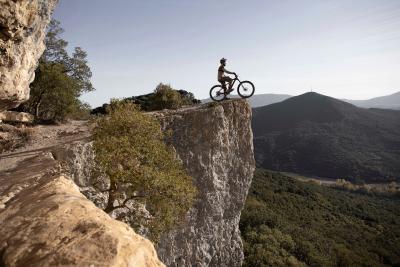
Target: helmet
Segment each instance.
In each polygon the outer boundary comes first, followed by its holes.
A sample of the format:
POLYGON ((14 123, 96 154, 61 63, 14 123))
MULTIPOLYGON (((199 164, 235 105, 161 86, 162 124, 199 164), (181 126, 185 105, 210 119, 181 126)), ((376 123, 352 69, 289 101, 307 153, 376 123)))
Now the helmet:
POLYGON ((221 59, 220 60, 221 65, 222 63, 227 61, 227 59, 223 58, 221 59))

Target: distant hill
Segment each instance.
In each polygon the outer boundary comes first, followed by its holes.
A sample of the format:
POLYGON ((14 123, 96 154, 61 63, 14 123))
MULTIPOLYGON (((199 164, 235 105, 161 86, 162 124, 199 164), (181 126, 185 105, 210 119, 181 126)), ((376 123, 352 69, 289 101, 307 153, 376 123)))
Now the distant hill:
POLYGON ((400 110, 400 92, 398 92, 391 95, 373 98, 368 100, 342 100, 348 102, 357 106, 365 108, 378 108, 391 109, 395 109, 400 110))
POLYGON ((255 95, 249 99, 251 107, 254 108, 268 105, 280 102, 292 97, 292 96, 284 94, 257 94, 259 95, 255 95))
POLYGON ((254 134, 255 155, 258 165, 269 169, 330 178, 343 178, 355 182, 386 182, 395 180, 400 181, 400 111, 380 109, 363 109, 339 100, 315 93, 307 93, 286 100, 282 102, 254 109, 252 125, 254 134))
MULTIPOLYGON (((347 102, 356 106, 364 108, 374 108, 391 109, 400 110, 400 92, 394 94, 386 96, 378 97, 367 100, 354 100, 342 99, 342 101, 347 102)), ((249 99, 250 104, 252 108, 255 108, 265 106, 283 101, 287 99, 292 97, 291 95, 283 94, 256 94, 249 99)), ((208 98, 201 101, 204 103, 212 101, 208 98)), ((237 98, 240 96, 232 95, 231 98, 237 98)))

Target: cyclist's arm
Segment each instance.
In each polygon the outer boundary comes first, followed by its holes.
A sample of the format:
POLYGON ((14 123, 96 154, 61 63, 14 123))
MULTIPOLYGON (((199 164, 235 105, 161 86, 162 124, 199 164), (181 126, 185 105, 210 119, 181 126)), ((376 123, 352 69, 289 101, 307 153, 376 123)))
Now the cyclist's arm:
POLYGON ((225 69, 225 71, 224 69, 225 73, 235 75, 235 72, 232 72, 225 69))

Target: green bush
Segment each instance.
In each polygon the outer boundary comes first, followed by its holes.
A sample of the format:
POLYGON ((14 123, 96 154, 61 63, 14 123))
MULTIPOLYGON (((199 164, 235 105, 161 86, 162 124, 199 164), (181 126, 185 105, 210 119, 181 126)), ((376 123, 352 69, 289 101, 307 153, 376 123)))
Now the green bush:
POLYGON ((105 209, 108 213, 120 208, 129 208, 129 222, 133 228, 137 230, 144 227, 149 230, 147 234, 153 241, 157 241, 161 233, 171 229, 181 221, 191 206, 195 196, 196 190, 192 182, 192 178, 188 176, 180 161, 176 159, 175 152, 164 143, 165 135, 162 131, 159 122, 154 118, 139 111, 138 107, 130 102, 113 100, 108 108, 108 116, 99 117, 94 132, 94 147, 96 155, 95 160, 105 174, 110 178, 109 197, 108 203, 105 209))
POLYGON ((164 84, 160 83, 155 89, 153 99, 152 98, 151 110, 173 109, 177 109, 183 106, 184 102, 180 94, 169 85, 164 84))

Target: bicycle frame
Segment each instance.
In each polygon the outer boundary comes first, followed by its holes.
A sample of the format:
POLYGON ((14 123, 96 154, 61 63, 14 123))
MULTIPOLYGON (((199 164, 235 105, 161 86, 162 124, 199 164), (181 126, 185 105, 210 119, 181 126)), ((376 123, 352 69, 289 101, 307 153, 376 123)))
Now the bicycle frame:
MULTIPOLYGON (((233 80, 232 87, 233 89, 236 82, 237 81, 240 83, 241 82, 238 77, 237 75, 233 80)), ((229 88, 226 88, 226 84, 229 82, 225 82, 221 83, 223 89, 227 90, 229 88)))

